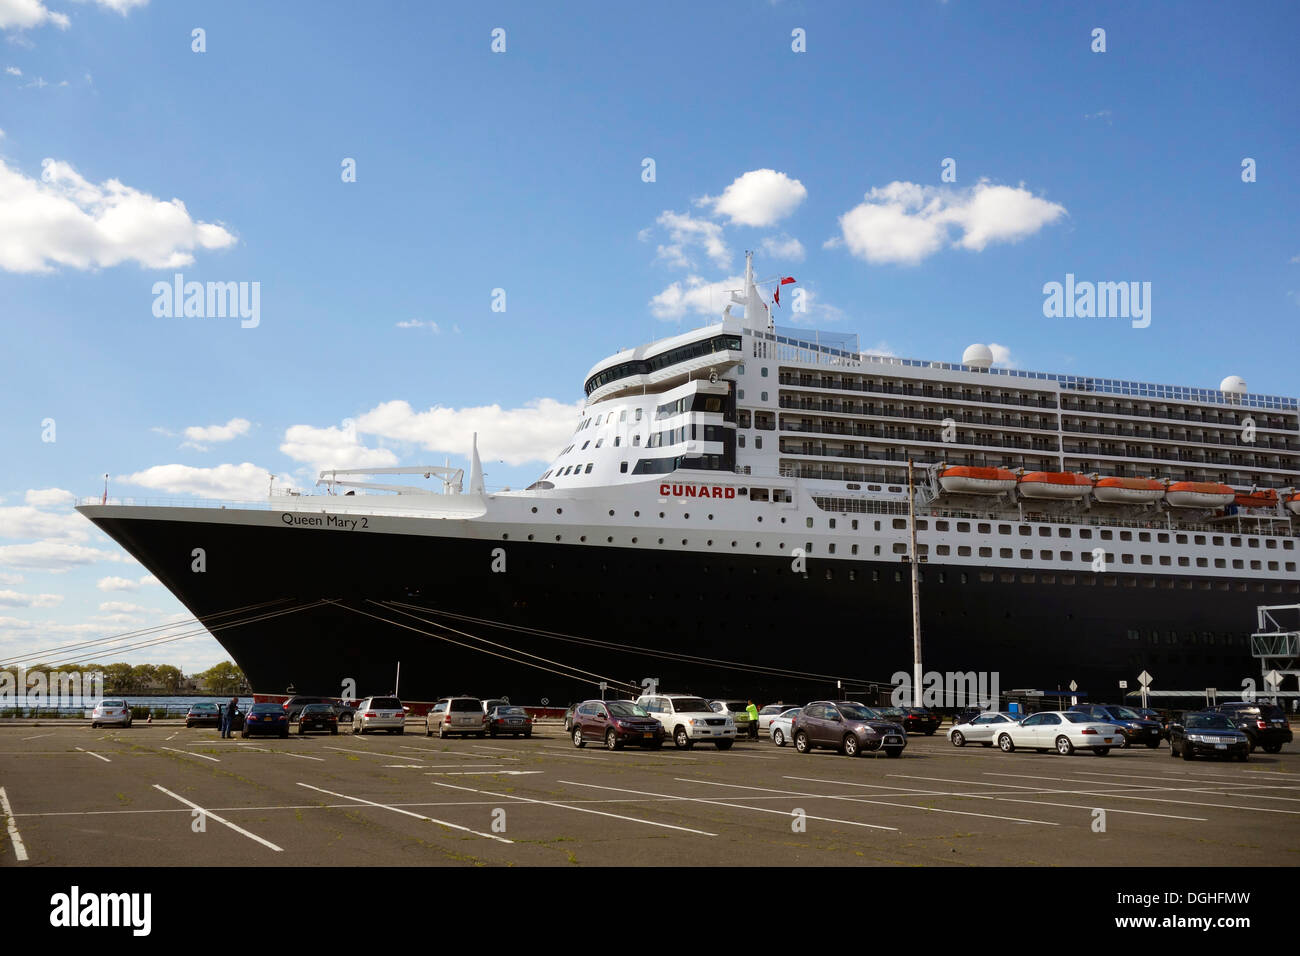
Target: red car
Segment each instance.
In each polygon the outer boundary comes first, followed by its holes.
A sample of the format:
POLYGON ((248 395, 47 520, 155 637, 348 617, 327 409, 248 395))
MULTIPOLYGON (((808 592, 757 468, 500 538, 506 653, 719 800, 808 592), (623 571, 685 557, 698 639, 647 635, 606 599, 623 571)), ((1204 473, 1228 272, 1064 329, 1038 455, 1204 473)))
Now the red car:
POLYGON ((588 740, 603 741, 608 750, 618 750, 630 743, 653 749, 662 748, 666 736, 663 725, 640 706, 630 701, 611 701, 591 700, 578 705, 573 715, 572 738, 575 747, 583 748, 588 740))

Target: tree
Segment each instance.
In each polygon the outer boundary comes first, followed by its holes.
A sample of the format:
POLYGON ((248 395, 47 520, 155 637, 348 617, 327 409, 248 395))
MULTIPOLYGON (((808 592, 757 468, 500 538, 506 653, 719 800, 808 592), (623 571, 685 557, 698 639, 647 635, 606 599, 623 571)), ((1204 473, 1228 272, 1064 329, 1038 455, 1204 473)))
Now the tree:
POLYGON ((149 689, 156 679, 157 669, 156 665, 148 664, 141 664, 132 666, 132 689, 138 692, 149 689))
POLYGON ((130 692, 133 688, 132 679, 132 670, 131 665, 124 663, 112 663, 103 668, 105 687, 106 692, 121 694, 130 692))
POLYGON ((246 682, 243 672, 230 661, 224 661, 195 676, 205 683, 210 692, 218 694, 237 694, 246 682))
POLYGON ((175 693, 179 690, 184 677, 181 670, 171 665, 158 665, 155 670, 155 679, 162 684, 163 688, 170 693, 175 693))

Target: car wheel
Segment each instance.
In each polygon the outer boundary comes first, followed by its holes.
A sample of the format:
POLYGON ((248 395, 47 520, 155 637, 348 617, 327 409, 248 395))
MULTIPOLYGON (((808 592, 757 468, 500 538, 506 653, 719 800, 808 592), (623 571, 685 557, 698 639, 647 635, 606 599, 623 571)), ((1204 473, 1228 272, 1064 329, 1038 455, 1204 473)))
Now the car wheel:
POLYGON ((721 751, 729 750, 735 742, 731 739, 720 739, 716 741, 717 749, 721 751))
POLYGON ((691 749, 692 742, 684 727, 676 727, 673 738, 676 749, 691 749))
POLYGON ((1093 753, 1098 756, 1103 756, 1107 755, 1110 751, 1110 747, 1101 747, 1093 749, 1093 753))
POLYGON ((1066 756, 1072 755, 1075 749, 1071 741, 1064 735, 1060 735, 1056 740, 1056 749, 1059 754, 1066 756))
POLYGON ((1185 761, 1191 761, 1193 758, 1193 753, 1191 748, 1185 743, 1182 749, 1182 756, 1185 761))
POLYGON ((957 747, 963 747, 966 741, 964 735, 958 731, 953 731, 951 737, 952 744, 957 747))
POLYGON ((100 725, 96 722, 92 722, 92 729, 98 729, 100 725))
POLYGON ((780 747, 784 747, 786 743, 784 733, 779 728, 772 732, 772 738, 775 744, 780 747))
POLYGON ((904 750, 902 748, 890 748, 885 751, 888 758, 900 758, 904 750))
POLYGON ((1282 743, 1272 743, 1263 746, 1264 752, 1271 754, 1279 753, 1282 748, 1282 743))
POLYGON ((854 734, 846 734, 842 742, 841 750, 846 756, 853 757, 858 756, 859 750, 858 740, 854 734))
POLYGON ((938 728, 934 728, 929 730, 924 733, 928 736, 933 736, 938 728))
POLYGON ((575 727, 572 732, 572 742, 576 748, 582 748, 586 745, 580 728, 575 727))
POLYGON ((1121 731, 1120 735, 1121 743, 1121 749, 1128 749, 1131 745, 1128 735, 1121 731))
POLYGON ((301 724, 300 724, 297 732, 299 736, 303 736, 305 732, 301 724))
POLYGON ((605 743, 606 749, 612 751, 621 749, 622 745, 618 738, 617 733, 611 729, 605 734, 605 743))
POLYGON ((1170 747, 1170 754, 1171 758, 1177 758, 1178 754, 1172 741, 1171 740, 1170 747))
POLYGON ((797 731, 795 735, 795 748, 799 753, 804 754, 809 753, 812 748, 811 742, 807 734, 802 731, 797 731))
POLYGON ((1014 752, 1015 747, 1009 735, 1004 733, 998 738, 998 745, 1001 750, 1006 753, 1014 752))
POLYGON ((439 725, 438 735, 439 739, 446 739, 446 734, 443 725, 439 725))

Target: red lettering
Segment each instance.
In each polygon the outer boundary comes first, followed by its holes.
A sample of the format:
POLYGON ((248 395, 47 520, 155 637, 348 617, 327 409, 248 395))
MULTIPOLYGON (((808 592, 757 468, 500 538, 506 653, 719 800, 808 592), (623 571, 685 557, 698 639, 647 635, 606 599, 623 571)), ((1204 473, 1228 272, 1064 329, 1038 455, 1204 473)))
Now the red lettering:
POLYGON ((722 488, 715 485, 712 489, 712 498, 721 498, 723 494, 722 488))
POLYGON ((680 485, 672 485, 672 495, 675 497, 681 497, 683 493, 682 486, 680 485))
POLYGON ((670 493, 670 486, 667 484, 661 484, 659 488, 659 495, 667 497, 670 493))
POLYGON ((695 497, 695 488, 692 486, 684 486, 684 497, 695 497))
POLYGON ((733 499, 735 496, 735 489, 731 487, 726 487, 724 494, 725 499, 733 499))

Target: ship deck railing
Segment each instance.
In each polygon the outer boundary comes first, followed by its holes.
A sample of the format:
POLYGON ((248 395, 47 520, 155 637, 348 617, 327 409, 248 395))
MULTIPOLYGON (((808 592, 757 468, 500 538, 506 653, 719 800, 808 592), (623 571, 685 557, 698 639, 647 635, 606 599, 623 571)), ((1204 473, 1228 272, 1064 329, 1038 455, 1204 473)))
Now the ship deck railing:
MULTIPOLYGON (((74 507, 105 505, 144 508, 149 507, 268 511, 296 511, 320 514, 335 510, 344 511, 363 503, 368 514, 443 518, 457 513, 452 510, 434 510, 405 507, 394 507, 387 503, 398 495, 366 495, 362 496, 318 495, 276 493, 273 497, 260 499, 157 498, 145 497, 85 497, 76 499, 74 507)), ((429 496, 441 500, 444 495, 433 493, 429 496)), ((456 499, 458 495, 446 495, 447 499, 456 499)))

